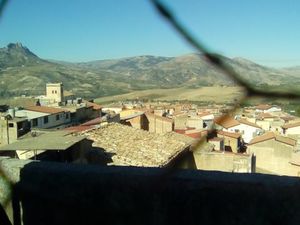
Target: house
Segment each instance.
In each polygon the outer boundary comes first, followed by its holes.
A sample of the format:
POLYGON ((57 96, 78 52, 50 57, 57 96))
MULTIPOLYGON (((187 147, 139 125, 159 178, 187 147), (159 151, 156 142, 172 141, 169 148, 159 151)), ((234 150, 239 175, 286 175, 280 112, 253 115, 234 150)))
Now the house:
POLYGON ((218 151, 211 151, 207 152, 203 151, 198 152, 194 153, 195 162, 197 169, 202 170, 214 171, 218 171, 240 173, 254 173, 255 171, 255 158, 253 155, 237 153, 218 151))
POLYGON ((177 129, 184 129, 188 128, 201 129, 204 127, 203 119, 200 117, 196 115, 192 116, 193 115, 181 114, 174 117, 174 128, 177 129))
POLYGON ((241 150, 242 146, 241 134, 239 133, 226 132, 226 131, 219 130, 218 132, 217 130, 217 137, 225 139, 224 140, 225 151, 227 151, 237 153, 241 150))
POLYGON ((148 120, 146 117, 144 112, 133 110, 125 110, 120 113, 120 123, 126 125, 131 126, 136 128, 145 130, 149 130, 149 127, 148 120))
POLYGON ((20 137, 30 131, 30 125, 27 119, 28 118, 20 118, 12 117, 9 115, 5 115, 7 116, 1 116, 0 119, 0 146, 9 144, 14 142, 20 137))
POLYGON ((147 121, 146 123, 148 123, 148 130, 149 132, 160 133, 165 133, 170 132, 174 130, 174 123, 173 119, 172 119, 165 117, 155 115, 147 112, 145 114, 147 121))
POLYGON ((203 120, 203 126, 206 127, 211 127, 213 123, 215 117, 213 116, 215 115, 209 112, 198 112, 198 116, 203 120))
POLYGON ((268 132, 268 133, 258 136, 251 140, 247 147, 247 153, 252 155, 252 153, 256 155, 256 164, 257 172, 264 173, 282 175, 297 176, 299 169, 295 170, 295 167, 291 166, 290 161, 293 153, 294 153, 297 142, 294 139, 275 134, 274 132, 268 132))
POLYGON ((258 112, 266 113, 275 112, 281 112, 282 110, 279 106, 275 106, 274 104, 274 106, 266 104, 259 104, 261 105, 257 105, 255 108, 255 111, 258 112))
POLYGON ((249 121, 245 119, 242 119, 236 120, 228 116, 224 116, 226 117, 220 117, 215 119, 215 123, 224 131, 234 133, 240 133, 245 143, 249 143, 251 140, 253 138, 262 132, 262 128, 260 127, 256 124, 249 121))
POLYGON ((28 107, 23 110, 19 110, 15 112, 15 114, 18 118, 18 116, 23 117, 27 117, 31 125, 31 128, 47 129, 52 128, 56 129, 63 128, 70 125, 71 121, 70 111, 58 108, 42 106, 30 106, 32 107, 28 107))
POLYGON ((286 136, 291 135, 300 135, 300 122, 293 122, 295 123, 290 123, 282 125, 282 134, 286 136))
POLYGON ((13 156, 20 159, 34 159, 46 161, 71 162, 76 162, 85 163, 85 152, 89 151, 91 147, 91 142, 87 140, 84 136, 73 135, 73 134, 67 131, 38 132, 34 131, 24 136, 13 143, 0 147, 0 155, 5 156, 13 156))
POLYGON ((147 167, 167 167, 172 166, 181 159, 182 156, 189 153, 190 147, 194 141, 194 139, 172 132, 161 134, 154 133, 115 123, 111 123, 101 127, 83 132, 81 134, 93 142, 93 147, 97 149, 93 150, 94 157, 89 158, 96 164, 97 158, 102 162, 101 157, 107 157, 110 162, 108 165, 128 166, 147 167))

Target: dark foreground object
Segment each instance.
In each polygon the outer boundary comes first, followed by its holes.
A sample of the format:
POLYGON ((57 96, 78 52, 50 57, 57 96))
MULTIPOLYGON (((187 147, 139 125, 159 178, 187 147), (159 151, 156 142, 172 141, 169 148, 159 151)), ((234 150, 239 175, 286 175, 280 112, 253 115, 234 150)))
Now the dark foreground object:
POLYGON ((109 167, 39 162, 20 162, 16 160, 5 159, 0 161, 1 171, 9 177, 12 183, 11 212, 7 202, 2 204, 10 218, 14 220, 14 224, 18 224, 22 221, 24 225, 59 224, 65 225, 114 224, 134 225, 153 224, 175 225, 196 224, 241 224, 245 225, 270 224, 300 224, 300 182, 298 178, 272 176, 255 174, 233 174, 229 173, 147 168, 109 167))

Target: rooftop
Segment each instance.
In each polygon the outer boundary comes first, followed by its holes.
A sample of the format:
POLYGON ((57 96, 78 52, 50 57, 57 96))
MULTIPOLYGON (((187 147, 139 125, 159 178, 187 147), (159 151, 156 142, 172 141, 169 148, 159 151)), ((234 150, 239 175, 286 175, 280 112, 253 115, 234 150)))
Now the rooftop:
POLYGON ((282 128, 286 129, 300 126, 300 122, 297 122, 295 123, 284 124, 282 127, 282 128))
POLYGON ((239 133, 235 133, 223 131, 220 130, 216 132, 218 133, 216 134, 220 135, 234 138, 239 139, 237 138, 241 137, 241 134, 239 133))
POLYGON ((227 129, 228 128, 236 126, 240 124, 239 121, 236 120, 229 116, 222 116, 214 119, 215 123, 227 129))
POLYGON ((173 132, 162 134, 151 133, 146 131, 127 126, 114 123, 111 123, 106 126, 84 132, 81 134, 87 136, 90 140, 94 141, 93 146, 96 147, 103 148, 108 153, 112 153, 112 165, 148 167, 165 167, 174 159, 191 145, 194 141, 194 139, 173 132))
POLYGON ((102 108, 103 107, 98 104, 91 102, 87 101, 83 101, 87 104, 88 107, 92 106, 94 110, 101 110, 102 108))
POLYGON ((259 104, 261 105, 257 105, 255 108, 259 110, 267 110, 271 108, 272 108, 272 106, 267 104, 259 104))
POLYGON ((68 110, 57 108, 52 107, 40 106, 30 106, 32 107, 27 107, 26 110, 38 112, 45 113, 54 114, 68 111, 68 110))
POLYGON ((26 137, 18 140, 17 141, 7 145, 3 146, 0 147, 0 151, 4 151, 27 150, 65 150, 82 140, 86 138, 82 136, 75 136, 71 134, 67 131, 54 131, 52 132, 40 133, 35 133, 36 136, 27 135, 26 137))
POLYGON ((269 132, 260 136, 258 136, 252 139, 248 145, 252 145, 258 143, 273 139, 277 141, 288 145, 295 146, 297 141, 291 138, 286 137, 274 134, 273 132, 269 132))
POLYGON ((261 127, 256 124, 249 121, 245 119, 240 119, 239 122, 246 125, 254 127, 261 129, 263 129, 261 127))

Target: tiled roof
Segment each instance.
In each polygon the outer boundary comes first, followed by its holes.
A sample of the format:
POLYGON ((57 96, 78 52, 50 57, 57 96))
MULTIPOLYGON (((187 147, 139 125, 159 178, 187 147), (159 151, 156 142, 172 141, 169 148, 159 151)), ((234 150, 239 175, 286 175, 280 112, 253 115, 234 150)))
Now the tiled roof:
POLYGON ((68 110, 57 108, 52 107, 40 106, 30 106, 32 107, 27 107, 26 110, 38 112, 45 113, 54 114, 64 112, 68 112, 68 110))
POLYGON ((215 117, 214 122, 217 124, 227 129, 228 128, 236 126, 240 124, 239 122, 231 117, 227 116, 222 116, 217 118, 216 119, 215 117))
POLYGON ((259 110, 267 110, 271 108, 272 108, 272 106, 267 104, 259 104, 261 105, 257 105, 255 108, 259 110))
POLYGON ((214 115, 212 113, 208 112, 198 112, 198 116, 202 117, 210 115, 214 115))
POLYGON ((293 146, 297 145, 296 144, 296 140, 295 140, 291 138, 286 137, 278 135, 276 135, 272 132, 269 132, 260 136, 258 136, 252 139, 248 145, 252 145, 258 143, 273 139, 279 142, 293 146))
POLYGON ((86 101, 86 103, 88 107, 92 106, 94 110, 98 110, 102 109, 102 106, 101 106, 97 104, 92 102, 86 101))
POLYGON ((282 127, 282 128, 286 129, 300 126, 300 122, 297 122, 295 123, 284 124, 282 127))
POLYGON ((268 140, 275 138, 275 134, 273 132, 270 132, 266 133, 262 135, 256 137, 252 139, 248 145, 250 145, 254 144, 268 140))
POLYGON ((80 125, 83 126, 88 126, 95 125, 99 125, 102 120, 101 117, 97 117, 97 118, 90 120, 80 125))
POLYGON ((249 121, 245 119, 240 119, 239 122, 246 125, 254 127, 261 129, 261 127, 256 124, 249 121))
POLYGON ((219 130, 221 131, 217 131, 217 133, 218 135, 230 137, 234 138, 238 139, 237 138, 241 137, 241 134, 239 133, 235 133, 223 131, 219 130))
POLYGON ((274 116, 269 113, 261 113, 258 115, 258 119, 270 118, 274 118, 276 116, 274 116))
POLYGON ((94 141, 93 146, 103 148, 107 153, 111 153, 112 157, 112 165, 148 167, 162 167, 166 166, 174 159, 191 145, 195 139, 173 132, 162 134, 151 133, 146 131, 123 125, 114 123, 111 123, 106 126, 90 130, 81 134, 84 135, 89 139, 94 141))

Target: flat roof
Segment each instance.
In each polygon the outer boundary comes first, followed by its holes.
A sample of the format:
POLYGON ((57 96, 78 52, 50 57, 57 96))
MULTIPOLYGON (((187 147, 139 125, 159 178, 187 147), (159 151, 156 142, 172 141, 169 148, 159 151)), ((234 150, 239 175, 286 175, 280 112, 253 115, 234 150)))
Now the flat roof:
POLYGON ((85 139, 85 137, 72 135, 69 131, 51 131, 53 132, 41 133, 35 133, 38 135, 34 137, 27 135, 25 138, 17 140, 17 141, 7 145, 3 146, 0 147, 0 151, 7 151, 24 150, 28 151, 29 150, 65 150, 77 143, 85 139))

